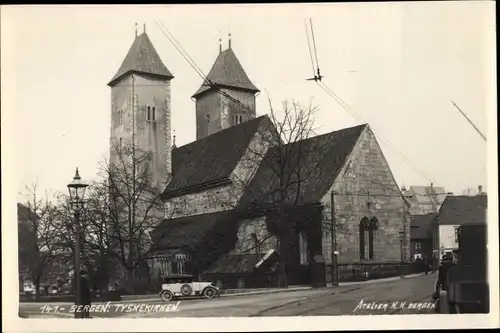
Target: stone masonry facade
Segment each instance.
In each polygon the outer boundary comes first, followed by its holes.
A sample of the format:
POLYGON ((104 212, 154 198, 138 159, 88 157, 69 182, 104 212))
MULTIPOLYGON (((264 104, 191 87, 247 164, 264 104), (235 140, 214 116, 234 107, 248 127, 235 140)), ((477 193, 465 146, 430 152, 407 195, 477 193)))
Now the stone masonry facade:
POLYGON ((268 147, 267 141, 262 139, 262 137, 266 130, 265 123, 257 131, 255 136, 251 141, 244 155, 238 163, 230 177, 231 183, 227 185, 203 190, 203 191, 181 195, 167 199, 164 204, 165 210, 165 218, 172 219, 187 216, 225 211, 233 209, 236 207, 246 187, 254 175, 268 147))
MULTIPOLYGON (((170 91, 170 80, 148 78, 138 75, 132 75, 113 86, 111 90, 111 146, 132 145, 132 134, 134 131, 136 149, 142 153, 151 153, 153 158, 151 169, 153 173, 154 184, 163 187, 171 173, 171 147, 172 143, 170 131, 171 124, 170 107, 171 100, 170 91), (151 109, 150 117, 152 117, 152 109, 154 106, 154 119, 147 119, 147 107, 151 109), (133 123, 135 127, 133 132, 133 123)), ((115 150, 111 149, 111 161, 116 160, 115 150)))
MULTIPOLYGON (((399 232, 405 229, 404 261, 408 260, 410 255, 409 206, 402 196, 400 191, 382 151, 379 146, 372 131, 367 127, 360 137, 346 164, 338 176, 332 189, 335 194, 335 214, 337 229, 337 251, 339 251, 338 263, 400 262, 401 258, 401 248, 399 232), (363 217, 371 218, 375 217, 379 221, 379 226, 374 235, 374 260, 360 260, 360 240, 359 223, 363 217)), ((327 264, 332 264, 332 239, 330 230, 331 210, 331 196, 330 191, 322 200, 324 207, 323 253, 327 264)))
POLYGON ((252 218, 241 220, 237 235, 237 241, 234 250, 230 253, 235 254, 247 254, 258 253, 263 254, 272 249, 277 250, 277 238, 268 231, 266 225, 266 217, 259 217, 255 218, 252 218))
POLYGON ((234 121, 236 115, 242 115, 242 122, 255 118, 255 95, 251 92, 239 91, 231 89, 221 89, 222 93, 212 90, 205 93, 196 100, 196 117, 197 139, 198 140, 224 129, 235 125, 234 121), (245 107, 238 104, 222 94, 228 95, 241 102, 245 107))

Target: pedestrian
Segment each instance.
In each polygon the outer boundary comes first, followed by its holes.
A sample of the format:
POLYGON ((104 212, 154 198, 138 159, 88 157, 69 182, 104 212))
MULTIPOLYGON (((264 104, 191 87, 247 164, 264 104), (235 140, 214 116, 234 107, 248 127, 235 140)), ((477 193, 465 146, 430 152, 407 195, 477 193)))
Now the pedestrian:
POLYGON ((90 318, 90 313, 89 309, 91 304, 91 294, 89 286, 88 275, 86 270, 82 270, 81 272, 80 291, 80 304, 84 306, 83 309, 84 309, 83 314, 83 318, 90 318))

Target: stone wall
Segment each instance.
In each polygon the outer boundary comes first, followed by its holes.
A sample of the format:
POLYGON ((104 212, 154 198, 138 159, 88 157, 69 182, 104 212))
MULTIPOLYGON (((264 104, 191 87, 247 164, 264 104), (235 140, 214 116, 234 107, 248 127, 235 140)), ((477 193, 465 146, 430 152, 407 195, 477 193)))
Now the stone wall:
POLYGON ((214 90, 206 92, 202 95, 196 100, 196 139, 198 140, 210 135, 221 130, 221 118, 220 109, 221 97, 220 93, 214 90))
POLYGON ((235 254, 246 253, 244 254, 259 253, 263 254, 272 249, 277 250, 277 237, 268 232, 266 224, 266 218, 265 216, 254 218, 241 220, 239 223, 239 229, 238 229, 236 246, 231 253, 235 254))
POLYGON ((255 118, 256 111, 255 106, 255 102, 256 98, 253 92, 249 92, 229 89, 222 89, 223 92, 242 104, 237 103, 229 98, 225 96, 221 96, 221 123, 222 129, 230 127, 235 125, 234 120, 234 115, 241 115, 243 121, 255 118))
MULTIPOLYGON (((406 239, 404 249, 404 259, 408 260, 410 256, 409 206, 403 198, 386 160, 371 130, 367 128, 362 134, 347 163, 341 171, 332 189, 335 193, 335 207, 337 226, 337 248, 339 252, 338 263, 369 262, 399 262, 401 258, 401 248, 399 232, 404 228, 406 239), (379 222, 379 227, 374 236, 374 260, 361 260, 359 246, 359 223, 364 216, 370 218, 375 217, 379 222)), ((330 228, 324 226, 330 226, 331 212, 330 205, 331 197, 330 192, 322 199, 324 208, 323 253, 327 262, 331 263, 331 251, 332 241, 330 228)))
POLYGON ((168 199, 165 203, 165 218, 174 218, 230 210, 236 207, 244 191, 250 182, 260 164, 261 159, 269 145, 262 139, 262 135, 266 132, 268 124, 263 123, 250 143, 241 160, 240 160, 230 176, 231 183, 228 185, 211 188, 198 192, 182 195, 168 199))
MULTIPOLYGON (((131 75, 111 88, 111 119, 110 144, 117 147, 132 144, 132 135, 134 131, 136 149, 142 153, 151 152, 153 159, 151 165, 153 180, 155 185, 164 185, 168 179, 168 175, 171 174, 171 108, 170 81, 149 78, 137 75, 131 75), (147 120, 147 106, 155 108, 155 122, 147 120)), ((116 151, 111 147, 111 160, 117 160, 116 151)))

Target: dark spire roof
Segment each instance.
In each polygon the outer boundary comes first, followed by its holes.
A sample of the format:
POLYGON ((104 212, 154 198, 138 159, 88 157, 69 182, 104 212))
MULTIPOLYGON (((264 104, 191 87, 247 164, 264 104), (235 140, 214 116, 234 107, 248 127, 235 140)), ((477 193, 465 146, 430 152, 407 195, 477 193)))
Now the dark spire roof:
POLYGON ((130 73, 140 73, 152 75, 172 80, 173 76, 163 63, 161 59, 146 33, 145 32, 139 36, 136 37, 130 49, 118 71, 113 78, 108 84, 110 86, 114 85, 121 78, 130 73))
MULTIPOLYGON (((241 89, 257 93, 259 90, 250 80, 232 49, 229 48, 224 51, 220 52, 207 77, 211 82, 219 85, 225 87, 241 89)), ((192 97, 196 97, 211 88, 208 84, 203 84, 192 97)))

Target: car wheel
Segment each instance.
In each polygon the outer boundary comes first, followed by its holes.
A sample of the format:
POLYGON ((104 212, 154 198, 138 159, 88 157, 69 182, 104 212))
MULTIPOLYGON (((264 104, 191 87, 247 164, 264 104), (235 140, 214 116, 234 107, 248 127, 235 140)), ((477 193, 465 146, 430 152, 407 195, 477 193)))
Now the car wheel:
POLYGON ((208 287, 204 290, 203 294, 205 298, 211 299, 215 297, 216 295, 217 294, 215 289, 210 287, 208 287))
POLYGON ((173 298, 173 294, 169 291, 162 291, 160 295, 163 301, 168 302, 172 300, 173 298))

